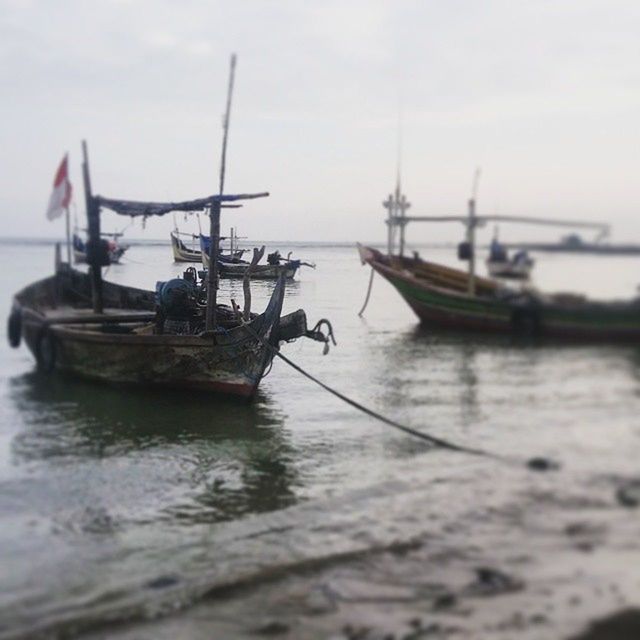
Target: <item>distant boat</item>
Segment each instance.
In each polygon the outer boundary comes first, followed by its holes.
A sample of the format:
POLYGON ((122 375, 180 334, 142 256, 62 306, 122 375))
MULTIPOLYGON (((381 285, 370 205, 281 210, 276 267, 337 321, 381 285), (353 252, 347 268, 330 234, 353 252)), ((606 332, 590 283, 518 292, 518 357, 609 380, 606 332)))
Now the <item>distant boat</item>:
POLYGON ((640 244, 617 244, 601 241, 605 234, 601 234, 599 239, 592 241, 585 241, 579 234, 569 234, 562 237, 560 242, 552 243, 537 242, 515 243, 509 243, 504 245, 509 248, 520 249, 532 251, 556 253, 584 254, 607 255, 640 255, 640 244))
MULTIPOLYGON (((124 254, 129 249, 129 245, 119 243, 117 238, 121 237, 122 233, 104 233, 101 235, 108 238, 106 247, 110 264, 119 264, 120 260, 124 254)), ((87 248, 86 244, 78 234, 74 233, 72 238, 73 254, 75 264, 87 264, 87 248)))
POLYGON ((463 331, 475 331, 547 337, 569 340, 620 341, 640 343, 640 299, 616 302, 595 302, 574 294, 545 295, 534 292, 506 289, 494 280, 475 276, 475 292, 469 293, 469 278, 467 272, 419 259, 385 255, 375 249, 358 245, 361 259, 393 285, 425 325, 463 331))
MULTIPOLYGON (((425 325, 461 331, 478 331, 550 337, 571 341, 579 340, 640 342, 640 298, 613 302, 592 301, 576 294, 545 294, 531 290, 508 287, 496 280, 476 275, 475 237, 477 228, 489 221, 502 221, 561 226, 597 228, 599 223, 507 216, 477 216, 475 208, 476 175, 473 197, 468 202, 468 216, 407 216, 406 211, 410 205, 400 191, 399 182, 395 193, 383 203, 387 211, 388 243, 386 255, 376 249, 358 245, 361 260, 386 279, 401 295, 425 325), (458 246, 458 258, 467 262, 469 270, 465 271, 422 260, 416 252, 412 258, 404 257, 405 229, 409 222, 462 222, 466 228, 466 240, 458 246), (396 229, 400 231, 399 254, 395 254, 396 229)), ((508 262, 506 252, 501 257, 508 262)))
POLYGON ((491 242, 489 256, 486 262, 488 272, 490 276, 494 278, 524 280, 529 280, 534 261, 525 250, 518 250, 513 256, 509 256, 508 251, 498 240, 497 234, 491 242))
MULTIPOLYGON (((283 258, 278 251, 271 253, 267 258, 267 264, 258 264, 254 266, 250 273, 250 279, 276 280, 282 276, 287 280, 292 280, 302 264, 309 266, 314 265, 297 260, 292 260, 288 258, 283 258)), ((242 279, 248 271, 250 264, 248 261, 240 260, 236 258, 230 260, 224 254, 218 258, 218 272, 221 278, 242 279)), ((204 268, 208 270, 210 265, 209 256, 201 236, 202 256, 202 263, 204 268)))
POLYGON ((174 260, 176 262, 200 263, 202 259, 201 250, 188 248, 179 237, 179 233, 177 230, 170 233, 171 244, 174 260))
MULTIPOLYGON (((229 236, 220 238, 221 241, 226 240, 230 240, 229 251, 225 253, 221 248, 218 253, 218 261, 228 263, 246 263, 241 258, 248 249, 237 249, 237 236, 233 227, 229 236)), ((210 249, 210 237, 201 234, 198 236, 200 244, 200 260, 204 266, 208 264, 210 249)))
MULTIPOLYGON (((201 263, 203 260, 203 246, 205 253, 209 253, 210 238, 201 234, 184 234, 179 232, 177 228, 170 234, 172 249, 175 262, 180 262, 201 263), (186 236, 199 240, 200 245, 199 249, 187 247, 184 242, 180 239, 180 235, 186 236)), ((231 262, 236 261, 240 261, 247 250, 237 248, 234 241, 237 237, 233 228, 229 237, 222 237, 221 240, 230 239, 230 249, 229 253, 219 252, 219 259, 231 262)))

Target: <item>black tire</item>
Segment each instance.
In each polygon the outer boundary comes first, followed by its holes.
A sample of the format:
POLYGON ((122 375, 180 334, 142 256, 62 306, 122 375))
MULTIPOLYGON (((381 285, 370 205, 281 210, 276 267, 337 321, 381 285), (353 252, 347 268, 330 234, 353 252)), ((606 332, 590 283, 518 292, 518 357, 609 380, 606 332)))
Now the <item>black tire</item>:
POLYGON ((50 373, 55 369, 57 357, 57 347, 56 340, 50 330, 43 328, 38 336, 36 343, 36 358, 39 370, 45 373, 50 373))
POLYGON ((13 309, 10 314, 7 321, 7 338, 9 343, 12 348, 18 348, 21 342, 22 322, 21 312, 17 309, 13 309))
POLYGON ((511 326, 515 335, 527 337, 534 337, 538 335, 540 330, 540 324, 539 315, 536 310, 524 308, 514 310, 511 317, 511 326))

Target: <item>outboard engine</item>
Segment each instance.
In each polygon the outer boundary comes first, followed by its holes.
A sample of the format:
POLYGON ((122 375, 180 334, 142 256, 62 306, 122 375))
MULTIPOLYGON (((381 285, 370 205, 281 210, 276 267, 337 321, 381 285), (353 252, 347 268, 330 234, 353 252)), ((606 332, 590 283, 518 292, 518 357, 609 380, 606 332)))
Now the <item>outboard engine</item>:
POLYGON ((197 291, 195 283, 191 280, 176 278, 165 282, 157 282, 156 287, 156 299, 159 313, 158 328, 162 334, 192 334, 191 324, 198 312, 197 299, 197 291))

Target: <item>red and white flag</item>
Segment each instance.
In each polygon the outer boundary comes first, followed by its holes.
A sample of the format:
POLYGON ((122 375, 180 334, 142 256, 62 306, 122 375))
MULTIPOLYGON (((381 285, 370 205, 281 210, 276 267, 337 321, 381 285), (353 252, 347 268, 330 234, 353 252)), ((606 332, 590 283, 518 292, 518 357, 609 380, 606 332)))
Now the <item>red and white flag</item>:
POLYGON ((68 177, 68 158, 66 154, 60 164, 55 176, 53 186, 53 190, 51 194, 47 210, 46 215, 49 220, 55 219, 61 216, 68 207, 71 200, 72 191, 72 187, 68 177))

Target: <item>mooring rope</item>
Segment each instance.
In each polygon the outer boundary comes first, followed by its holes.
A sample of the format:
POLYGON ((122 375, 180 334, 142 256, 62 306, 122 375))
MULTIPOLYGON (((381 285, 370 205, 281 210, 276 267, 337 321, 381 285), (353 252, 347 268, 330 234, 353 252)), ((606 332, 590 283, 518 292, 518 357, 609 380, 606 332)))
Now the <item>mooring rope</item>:
POLYGON ((363 405, 326 384, 308 372, 285 356, 271 345, 268 345, 272 350, 274 354, 300 373, 327 391, 351 406, 376 419, 388 425, 427 442, 438 447, 469 454, 486 456, 491 455, 482 450, 463 446, 423 432, 397 422, 363 405))
POLYGON ((375 274, 375 271, 372 266, 366 297, 363 305, 361 309, 358 314, 359 317, 361 317, 365 310, 368 304, 371 295, 373 279, 375 274))
POLYGON ((295 370, 333 395, 362 412, 386 424, 407 434, 427 442, 433 446, 457 452, 486 457, 510 465, 520 467, 524 464, 529 470, 539 472, 553 471, 559 469, 561 465, 553 460, 542 457, 534 457, 527 459, 522 459, 512 456, 507 456, 476 448, 464 446, 429 434, 397 422, 365 406, 333 388, 312 375, 281 353, 279 349, 275 347, 253 330, 249 323, 242 322, 243 326, 263 345, 295 370))
POLYGON ((491 454, 482 450, 463 446, 423 432, 390 419, 352 399, 323 382, 282 354, 280 350, 275 347, 253 330, 249 324, 243 322, 243 326, 258 340, 275 355, 301 374, 344 402, 364 413, 390 426, 427 442, 434 446, 450 450, 469 454, 496 457, 491 454))

